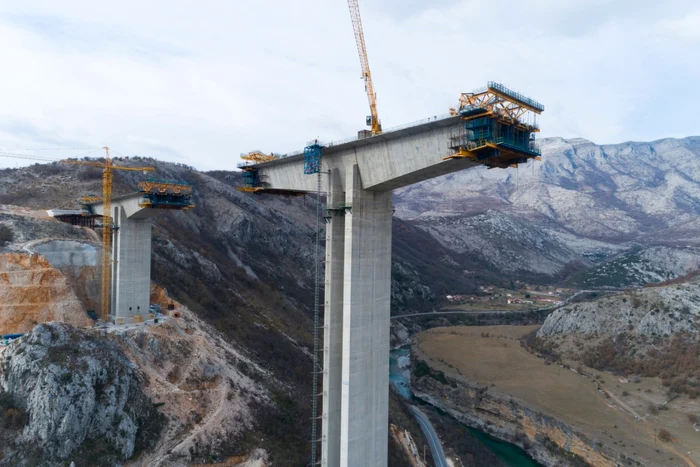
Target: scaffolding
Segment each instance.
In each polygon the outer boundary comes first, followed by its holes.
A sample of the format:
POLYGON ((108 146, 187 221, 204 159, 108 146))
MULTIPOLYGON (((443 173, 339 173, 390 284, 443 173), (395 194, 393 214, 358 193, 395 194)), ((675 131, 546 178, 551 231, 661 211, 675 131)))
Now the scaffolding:
POLYGON ((247 153, 241 153, 240 158, 245 161, 250 161, 256 163, 268 162, 279 158, 279 156, 272 153, 268 154, 263 153, 259 150, 254 150, 247 153))
POLYGON ((193 189, 192 185, 178 181, 166 180, 156 180, 150 179, 139 183, 139 188, 142 196, 139 202, 140 207, 155 209, 173 209, 186 210, 194 207, 193 198, 193 189))
POLYGON ((323 150, 323 146, 319 143, 318 139, 308 143, 304 150, 304 174, 310 175, 311 174, 315 174, 320 172, 321 160, 323 150))
POLYGON ((535 133, 539 132, 537 117, 544 109, 543 105, 498 83, 490 81, 486 87, 471 93, 462 93, 458 110, 452 109, 452 113, 461 117, 464 122, 463 130, 451 136, 449 146, 452 153, 443 159, 469 158, 484 164, 490 168, 498 167, 503 168, 514 166, 532 159, 540 159, 541 153, 535 141, 535 133))

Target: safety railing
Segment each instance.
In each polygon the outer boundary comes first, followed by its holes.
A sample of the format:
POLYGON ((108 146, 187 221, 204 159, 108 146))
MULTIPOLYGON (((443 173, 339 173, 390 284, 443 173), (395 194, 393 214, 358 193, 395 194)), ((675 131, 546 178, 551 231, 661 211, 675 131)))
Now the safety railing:
POLYGON ((512 90, 497 82, 489 81, 488 84, 488 88, 495 90, 500 93, 508 96, 528 105, 529 106, 540 111, 544 111, 544 105, 543 105, 532 99, 512 90))

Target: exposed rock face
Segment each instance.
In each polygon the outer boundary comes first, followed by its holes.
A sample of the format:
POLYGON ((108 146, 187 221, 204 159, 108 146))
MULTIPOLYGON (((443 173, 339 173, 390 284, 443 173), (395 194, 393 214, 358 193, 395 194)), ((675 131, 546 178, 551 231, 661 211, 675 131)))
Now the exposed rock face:
POLYGON ((474 216, 435 217, 431 218, 423 217, 416 222, 446 247, 460 254, 467 253, 474 256, 483 258, 484 263, 494 264, 501 270, 509 274, 540 274, 552 276, 562 269, 567 264, 573 262, 583 262, 584 258, 554 235, 547 232, 529 222, 495 211, 488 211, 474 216))
POLYGON ((38 253, 48 261, 52 267, 59 269, 67 279, 79 299, 86 309, 98 309, 100 304, 101 244, 97 244, 70 240, 53 240, 45 242, 37 243, 30 247, 32 251, 38 253))
POLYGON ((687 246, 681 247, 653 246, 639 250, 635 248, 617 256, 593 268, 580 272, 569 279, 570 284, 582 287, 620 287, 639 286, 650 283, 657 283, 679 277, 700 269, 700 248, 687 246))
POLYGON ((700 314, 700 283, 686 283, 672 286, 645 288, 637 291, 603 298, 590 302, 572 304, 562 307, 549 315, 536 335, 545 340, 554 336, 579 335, 614 335, 624 332, 649 336, 667 336, 688 330, 692 336, 697 336, 698 325, 697 318, 700 314))
POLYGON ((506 400, 489 393, 486 386, 471 385, 449 378, 449 384, 444 384, 428 376, 411 379, 414 394, 466 424, 523 447, 529 447, 528 453, 540 463, 549 466, 585 465, 581 460, 597 467, 614 467, 620 465, 635 465, 628 464, 624 455, 613 451, 606 446, 595 442, 564 423, 519 404, 515 399, 506 400))
POLYGON ((584 237, 609 239, 630 238, 628 234, 637 234, 684 223, 697 218, 700 207, 700 136, 681 139, 665 139, 652 142, 630 142, 612 145, 599 145, 581 138, 547 138, 540 141, 544 161, 513 169, 499 170, 473 169, 433 179, 396 191, 398 215, 407 218, 462 215, 492 208, 530 217, 534 215, 553 221, 565 229, 584 237))
POLYGON ((84 465, 89 462, 101 465, 116 465, 132 456, 138 448, 144 448, 160 431, 160 415, 142 391, 140 374, 110 337, 94 331, 81 330, 62 323, 39 324, 31 333, 4 351, 0 378, 0 388, 11 395, 17 405, 29 415, 29 422, 13 445, 2 447, 4 457, 0 464, 9 465, 31 465, 34 459, 41 459, 44 465, 62 465, 67 461, 73 460, 84 465))
POLYGON ((84 307, 61 271, 55 268, 44 258, 38 255, 29 255, 21 253, 0 253, 0 334, 11 333, 24 333, 29 331, 38 323, 53 321, 62 321, 77 326, 90 326, 92 322, 85 312, 84 307))
MULTIPOLYGON (((157 326, 152 325, 116 332, 117 342, 130 360, 136 364, 144 376, 144 392, 161 407, 159 409, 167 418, 162 435, 148 452, 143 453, 132 465, 139 467, 157 467, 186 466, 212 459, 223 460, 230 452, 245 453, 251 448, 242 444, 241 436, 256 424, 255 410, 262 406, 272 408, 269 392, 257 380, 264 378, 273 383, 273 377, 226 341, 212 328, 204 323, 185 307, 167 297, 162 289, 154 286, 151 300, 162 305, 172 303, 180 318, 168 318, 157 326)), ((257 451, 253 447, 248 465, 259 465, 254 463, 257 451)), ((266 447, 264 443, 256 447, 266 447)))
POLYGON ((613 145, 597 145, 585 139, 548 138, 540 141, 544 161, 504 170, 471 169, 429 180, 394 191, 396 215, 426 229, 446 246, 481 256, 485 264, 521 276, 531 271, 556 277, 562 272, 571 273, 571 261, 600 262, 632 247, 666 246, 673 257, 672 261, 656 261, 659 256, 655 250, 617 261, 608 268, 621 271, 612 285, 606 283, 604 274, 594 274, 579 284, 628 286, 659 281, 685 274, 694 261, 684 255, 687 245, 698 246, 700 242, 697 216, 700 210, 700 137, 667 139, 646 143, 631 142, 613 145))

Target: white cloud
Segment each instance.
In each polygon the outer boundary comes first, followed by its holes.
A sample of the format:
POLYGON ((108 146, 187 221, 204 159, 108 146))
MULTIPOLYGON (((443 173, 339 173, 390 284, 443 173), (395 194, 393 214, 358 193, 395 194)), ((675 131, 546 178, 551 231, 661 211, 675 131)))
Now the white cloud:
MULTIPOLYGON (((330 140, 351 136, 363 126, 367 107, 346 3, 318 0, 253 2, 129 0, 107 5, 97 2, 66 0, 59 2, 23 1, 0 6, 0 43, 13 45, 0 48, 0 147, 86 146, 112 145, 123 154, 138 154, 185 161, 203 169, 235 167, 239 153, 255 148, 277 152, 295 150, 314 137, 330 140)), ((492 79, 522 91, 547 105, 541 121, 544 136, 580 136, 606 143, 632 139, 643 140, 697 133, 693 105, 700 99, 698 65, 689 59, 697 53, 698 13, 692 0, 667 2, 590 0, 514 2, 505 0, 441 0, 437 2, 365 0, 360 4, 382 122, 386 128, 446 112, 462 91, 469 91, 492 79), (684 100, 668 99, 669 92, 684 87, 684 100)))
POLYGON ((682 39, 688 39, 697 41, 700 40, 700 10, 697 10, 695 13, 686 15, 678 18, 663 20, 659 24, 661 32, 677 36, 682 39))

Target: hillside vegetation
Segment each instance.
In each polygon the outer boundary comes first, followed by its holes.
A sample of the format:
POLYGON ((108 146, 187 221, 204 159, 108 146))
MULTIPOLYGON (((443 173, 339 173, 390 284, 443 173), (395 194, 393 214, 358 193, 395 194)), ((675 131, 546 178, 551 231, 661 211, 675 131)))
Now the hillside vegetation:
POLYGON ((546 355, 578 361, 591 368, 611 371, 621 376, 634 375, 650 377, 660 377, 671 392, 688 394, 693 398, 700 394, 700 345, 697 338, 700 327, 700 282, 692 282, 672 285, 645 288, 599 299, 594 301, 567 305, 549 315, 536 335, 536 348, 546 355))

